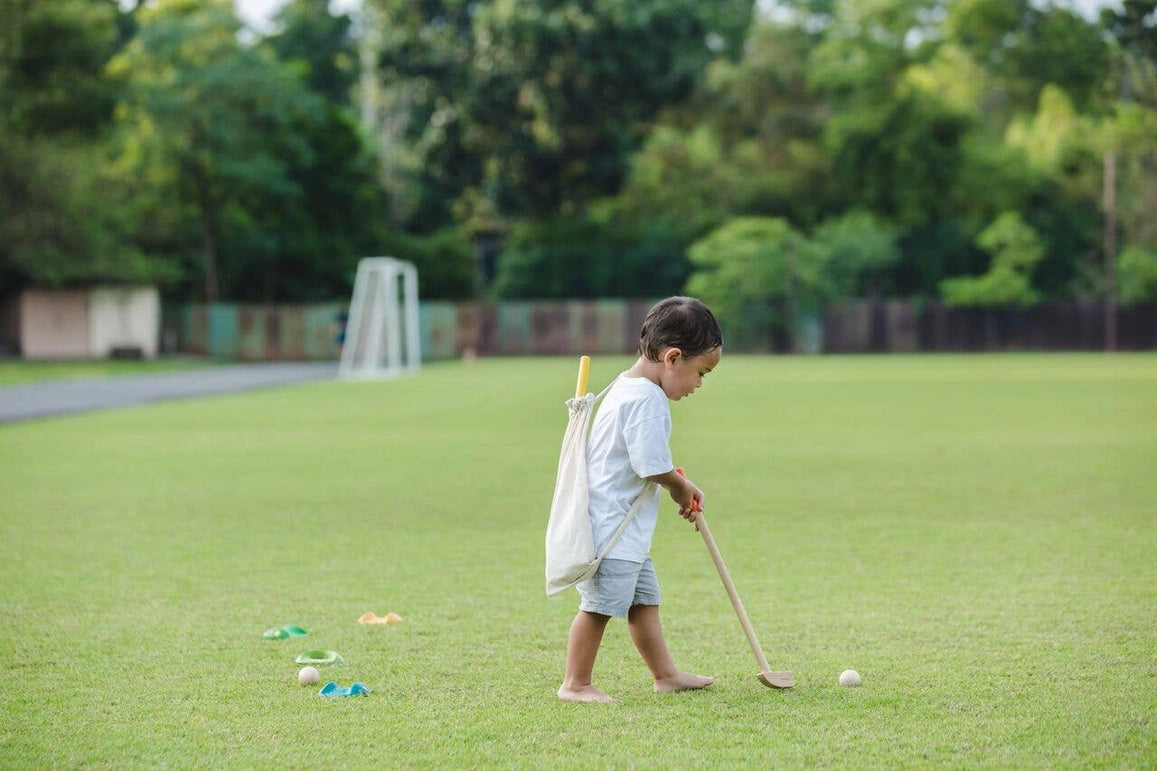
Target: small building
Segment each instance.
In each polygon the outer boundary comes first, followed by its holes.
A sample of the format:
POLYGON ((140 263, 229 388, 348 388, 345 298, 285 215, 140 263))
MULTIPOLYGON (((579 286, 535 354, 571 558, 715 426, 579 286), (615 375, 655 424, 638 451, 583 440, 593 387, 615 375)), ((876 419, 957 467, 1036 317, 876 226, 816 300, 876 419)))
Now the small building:
POLYGON ((160 328, 161 309, 159 291, 153 286, 104 286, 70 290, 27 289, 0 309, 0 348, 29 360, 46 359, 153 358, 157 355, 160 328))

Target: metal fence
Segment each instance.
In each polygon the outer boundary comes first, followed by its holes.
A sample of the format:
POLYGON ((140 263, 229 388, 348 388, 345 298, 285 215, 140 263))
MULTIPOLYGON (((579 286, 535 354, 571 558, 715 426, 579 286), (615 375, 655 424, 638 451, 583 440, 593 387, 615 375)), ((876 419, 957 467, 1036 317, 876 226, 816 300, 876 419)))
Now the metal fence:
MULTIPOLYGON (((1049 302, 1027 308, 953 309, 940 304, 908 300, 860 300, 838 303, 798 320, 795 339, 782 328, 751 338, 763 344, 728 345, 730 351, 779 352, 795 350, 830 353, 944 351, 1103 350, 1105 341, 1103 306, 1099 303, 1049 302)), ((525 355, 630 354, 636 350, 637 332, 652 300, 479 302, 423 302, 420 306, 421 346, 425 360, 453 358, 466 355, 525 355)), ((162 338, 166 352, 202 355, 231 360, 327 360, 339 357, 347 304, 345 303, 273 306, 223 304, 165 307, 162 338)), ((1124 350, 1157 349, 1157 302, 1117 309, 1117 348, 1124 350)))
MULTIPOLYGON (((1030 307, 951 308, 940 303, 924 303, 908 300, 862 300, 832 304, 823 313, 823 350, 830 353, 847 352, 1067 350, 1104 350, 1106 339, 1104 304, 1097 302, 1059 301, 1044 302, 1030 307)), ((1144 350, 1157 348, 1157 302, 1119 307, 1116 312, 1116 348, 1123 350, 1144 350)))

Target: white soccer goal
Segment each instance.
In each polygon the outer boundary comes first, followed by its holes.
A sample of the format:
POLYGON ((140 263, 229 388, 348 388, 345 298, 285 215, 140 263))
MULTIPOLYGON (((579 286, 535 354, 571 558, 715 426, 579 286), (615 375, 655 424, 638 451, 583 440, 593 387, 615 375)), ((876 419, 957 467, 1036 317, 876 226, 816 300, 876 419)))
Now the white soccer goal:
POLYGON ((339 363, 339 376, 345 378, 384 378, 419 370, 421 357, 420 340, 417 271, 412 263, 388 257, 375 257, 359 260, 339 363))

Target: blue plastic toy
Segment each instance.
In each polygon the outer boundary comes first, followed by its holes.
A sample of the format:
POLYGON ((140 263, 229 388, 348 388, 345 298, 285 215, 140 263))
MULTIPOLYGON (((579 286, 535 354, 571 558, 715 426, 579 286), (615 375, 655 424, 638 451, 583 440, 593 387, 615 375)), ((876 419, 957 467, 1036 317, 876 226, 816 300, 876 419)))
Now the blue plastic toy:
POLYGON ((334 682, 329 682, 319 690, 319 695, 323 697, 346 697, 363 695, 367 695, 372 691, 369 687, 359 682, 354 682, 350 687, 340 687, 334 682))

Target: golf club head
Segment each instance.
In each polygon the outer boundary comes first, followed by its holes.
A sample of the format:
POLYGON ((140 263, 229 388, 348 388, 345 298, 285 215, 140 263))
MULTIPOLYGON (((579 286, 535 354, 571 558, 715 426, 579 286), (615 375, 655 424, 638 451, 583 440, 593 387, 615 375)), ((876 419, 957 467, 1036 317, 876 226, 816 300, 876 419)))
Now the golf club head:
POLYGON ((793 687, 796 683, 792 672, 783 671, 779 672, 760 672, 757 677, 761 683, 770 688, 779 689, 785 689, 793 687))

